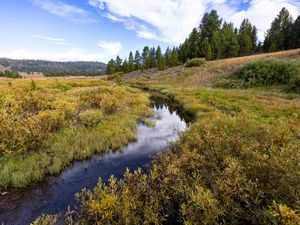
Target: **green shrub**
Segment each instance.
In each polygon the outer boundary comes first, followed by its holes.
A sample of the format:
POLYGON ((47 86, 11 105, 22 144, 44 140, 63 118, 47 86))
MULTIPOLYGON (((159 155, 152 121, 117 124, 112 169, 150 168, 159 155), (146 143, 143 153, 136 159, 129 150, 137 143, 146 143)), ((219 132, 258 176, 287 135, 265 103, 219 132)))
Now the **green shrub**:
POLYGON ((220 80, 219 80, 213 83, 213 86, 217 88, 232 89, 242 89, 246 87, 247 86, 245 82, 246 81, 241 80, 229 79, 222 79, 220 80))
POLYGON ((107 76, 107 80, 113 80, 120 81, 122 78, 124 74, 122 73, 124 72, 116 72, 118 73, 111 74, 107 76))
POLYGON ((148 127, 155 127, 156 125, 156 121, 150 120, 148 119, 144 121, 144 124, 148 127))
POLYGON ((283 85, 288 84, 291 78, 295 77, 297 75, 298 71, 297 67, 290 62, 282 61, 274 59, 267 59, 262 61, 252 62, 241 67, 236 70, 231 74, 231 78, 236 79, 242 80, 246 83, 246 87, 264 86, 273 85, 283 85))
POLYGON ((82 124, 87 127, 92 127, 96 126, 102 121, 104 116, 103 115, 102 111, 97 109, 90 109, 88 110, 83 112, 79 114, 79 117, 82 124))
POLYGON ((300 94, 300 76, 299 76, 292 78, 289 82, 285 90, 290 93, 293 93, 300 94))
POLYGON ((58 89, 63 91, 67 91, 72 89, 72 86, 64 83, 56 82, 56 83, 52 85, 53 90, 54 89, 58 89))
POLYGON ((195 59, 191 59, 186 62, 185 67, 198 67, 204 65, 206 63, 206 59, 204 58, 193 58, 195 59))

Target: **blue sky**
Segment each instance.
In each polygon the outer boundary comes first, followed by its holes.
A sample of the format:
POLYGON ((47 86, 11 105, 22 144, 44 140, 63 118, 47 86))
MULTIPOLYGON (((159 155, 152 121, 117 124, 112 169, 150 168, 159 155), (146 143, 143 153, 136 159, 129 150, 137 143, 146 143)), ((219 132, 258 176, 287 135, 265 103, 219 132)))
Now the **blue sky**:
POLYGON ((282 7, 287 7, 294 17, 300 14, 300 0, 175 0, 0 0, 1 11, 0 16, 0 24, 2 31, 0 37, 0 57, 6 57, 20 59, 43 59, 64 61, 89 60, 107 62, 110 58, 118 56, 126 57, 130 50, 142 49, 144 45, 155 46, 159 45, 164 49, 168 46, 175 46, 184 41, 193 27, 198 26, 204 13, 214 8, 227 21, 232 21, 237 27, 245 16, 258 27, 260 40, 262 39, 265 31, 269 28, 271 22, 282 7))

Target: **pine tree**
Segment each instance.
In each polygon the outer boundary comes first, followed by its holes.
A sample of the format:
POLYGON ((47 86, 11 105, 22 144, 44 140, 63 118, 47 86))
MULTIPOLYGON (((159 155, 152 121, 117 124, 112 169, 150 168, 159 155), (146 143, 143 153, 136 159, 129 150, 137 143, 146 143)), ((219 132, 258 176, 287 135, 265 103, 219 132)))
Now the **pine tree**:
POLYGON ((141 61, 142 61, 140 53, 137 49, 136 51, 134 59, 134 62, 135 70, 137 70, 141 69, 141 61))
POLYGON ((282 8, 278 15, 271 24, 271 28, 267 31, 267 33, 264 44, 266 50, 269 51, 276 51, 283 50, 288 48, 289 39, 288 34, 289 36, 289 30, 292 24, 292 20, 293 20, 290 14, 286 8, 282 8))
POLYGON ((122 70, 120 70, 124 73, 128 73, 129 71, 129 65, 126 57, 125 60, 123 62, 122 66, 122 70))
POLYGON ((143 50, 142 56, 143 64, 142 68, 145 69, 146 69, 150 68, 149 53, 149 47, 147 46, 145 46, 143 50))
POLYGON ((176 48, 174 47, 171 53, 170 58, 170 65, 171 67, 176 66, 178 66, 179 65, 178 52, 176 48))
POLYGON ((220 59, 222 56, 222 42, 220 32, 214 32, 212 38, 211 43, 212 55, 212 59, 220 59))
POLYGON ((158 70, 164 70, 165 67, 164 58, 162 55, 161 49, 160 46, 158 46, 156 52, 156 58, 157 66, 158 70))
POLYGON ((203 54, 204 57, 208 60, 212 59, 212 52, 210 44, 208 40, 208 38, 205 38, 203 42, 202 43, 202 50, 201 50, 203 54))
POLYGON ((232 23, 226 23, 226 21, 223 25, 222 32, 221 30, 222 48, 222 57, 224 58, 233 57, 238 55, 239 47, 237 36, 235 32, 234 31, 234 27, 232 23))
POLYGON ((171 55, 171 51, 169 47, 167 47, 164 58, 165 58, 165 65, 168 67, 172 66, 171 65, 170 61, 171 55))
POLYGON ((291 28, 290 43, 290 49, 296 48, 300 48, 300 17, 299 15, 293 24, 291 28))
POLYGON ((116 71, 116 64, 115 60, 111 59, 107 64, 106 70, 106 74, 110 75, 111 74, 115 73, 116 71))
POLYGON ((159 57, 160 59, 162 57, 162 53, 161 48, 159 45, 156 50, 155 59, 157 63, 159 61, 159 57))
POLYGON ((154 47, 150 49, 149 54, 149 68, 155 68, 156 66, 156 59, 155 61, 156 55, 155 57, 156 53, 155 49, 154 47))
POLYGON ((131 72, 135 70, 134 60, 133 55, 134 54, 130 51, 129 57, 128 60, 128 72, 131 72))
POLYGON ((190 59, 199 57, 201 53, 200 49, 200 45, 201 41, 199 32, 198 32, 197 28, 193 28, 193 29, 187 40, 188 50, 188 58, 190 59))
POLYGON ((256 48, 257 36, 257 30, 255 26, 252 26, 252 25, 248 19, 244 19, 240 26, 238 33, 238 40, 240 47, 240 51, 239 49, 240 55, 245 55, 250 54, 254 52, 256 48))
POLYGON ((184 43, 179 46, 179 60, 184 63, 189 59, 188 55, 189 51, 188 47, 187 38, 184 43))
POLYGON ((164 70, 165 68, 165 61, 164 56, 161 56, 158 60, 157 66, 158 70, 164 70))
POLYGON ((205 13, 202 19, 200 27, 200 35, 202 40, 206 39, 207 37, 210 42, 212 38, 214 32, 216 32, 220 31, 222 22, 222 18, 221 20, 218 15, 216 10, 213 10, 209 13, 205 13))
POLYGON ((116 61, 116 72, 121 72, 122 70, 122 60, 119 56, 119 54, 116 58, 115 63, 116 61))

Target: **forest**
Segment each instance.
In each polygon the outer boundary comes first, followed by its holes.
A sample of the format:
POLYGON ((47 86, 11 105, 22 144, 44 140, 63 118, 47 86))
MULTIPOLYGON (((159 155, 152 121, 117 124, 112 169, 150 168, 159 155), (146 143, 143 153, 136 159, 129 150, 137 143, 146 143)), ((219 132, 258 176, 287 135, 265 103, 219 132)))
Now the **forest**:
POLYGON ((106 70, 107 74, 112 74, 118 72, 122 72, 126 73, 142 69, 156 68, 159 70, 184 64, 187 60, 195 58, 204 58, 207 60, 211 60, 256 54, 266 52, 271 52, 300 48, 300 15, 294 20, 286 8, 282 9, 272 23, 270 28, 265 35, 265 38, 263 42, 258 41, 257 33, 257 29, 248 19, 244 19, 239 28, 234 27, 233 23, 229 23, 220 18, 216 10, 213 10, 209 13, 205 13, 199 26, 194 28, 187 39, 179 47, 167 48, 163 54, 160 46, 156 47, 145 46, 141 53, 137 50, 134 55, 130 52, 128 58, 122 59, 118 56, 108 62, 106 70))
POLYGON ((0 58, 0 65, 5 67, 9 67, 12 71, 25 72, 29 73, 34 72, 38 72, 43 73, 47 76, 94 76, 103 75, 105 72, 106 64, 99 62, 59 62, 40 60, 17 60, 2 58, 0 58))

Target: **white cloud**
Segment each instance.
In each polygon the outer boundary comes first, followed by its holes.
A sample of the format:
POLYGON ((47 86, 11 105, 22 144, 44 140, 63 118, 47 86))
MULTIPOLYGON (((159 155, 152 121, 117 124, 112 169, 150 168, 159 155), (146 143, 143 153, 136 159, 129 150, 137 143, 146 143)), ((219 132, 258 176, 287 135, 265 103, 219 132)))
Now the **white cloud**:
POLYGON ((61 45, 67 46, 71 46, 72 45, 65 40, 61 38, 47 37, 49 36, 35 35, 34 34, 29 36, 32 38, 39 39, 48 41, 52 43, 52 44, 61 45))
POLYGON ((172 44, 178 44, 183 41, 189 34, 194 26, 198 26, 205 11, 213 9, 217 9, 220 16, 227 21, 232 21, 238 27, 245 17, 249 18, 251 22, 257 26, 259 34, 259 38, 263 39, 264 32, 269 28, 270 24, 282 7, 286 7, 295 18, 300 12, 300 4, 299 0, 150 0, 96 0, 89 0, 90 5, 99 9, 101 15, 115 22, 122 22, 127 29, 136 31, 137 36, 148 39, 154 39, 172 44), (245 10, 240 10, 239 5, 244 3, 249 5, 245 10))
POLYGON ((38 59, 42 60, 61 61, 98 61, 107 62, 110 58, 114 57, 120 53, 122 46, 120 43, 104 42, 103 41, 98 43, 99 52, 88 52, 82 49, 78 48, 72 48, 66 51, 60 52, 53 52, 49 51, 37 52, 30 51, 26 49, 15 49, 11 51, 7 52, 0 51, 0 58, 2 57, 16 59, 38 59))
POLYGON ((86 11, 78 7, 64 3, 60 1, 39 0, 31 0, 32 3, 36 6, 50 13, 68 20, 74 23, 92 23, 96 22, 96 20, 92 18, 90 14, 86 11))
POLYGON ((102 54, 106 54, 112 56, 118 55, 120 52, 122 48, 122 47, 121 43, 117 42, 111 42, 101 41, 97 44, 99 45, 97 46, 101 48, 103 52, 102 54))
POLYGON ((152 1, 144 0, 125 0, 121 1, 115 0, 93 0, 93 2, 98 1, 98 4, 107 11, 116 18, 119 22, 123 22, 126 28, 130 30, 135 30, 140 37, 148 39, 156 39, 171 43, 179 43, 189 34, 193 26, 199 24, 201 17, 205 10, 204 4, 203 4, 198 0, 150 0, 152 1))
POLYGON ((219 12, 224 14, 221 14, 226 21, 231 21, 236 25, 234 26, 239 26, 244 18, 248 18, 252 24, 253 24, 257 27, 259 40, 263 40, 266 32, 270 27, 271 23, 278 14, 280 10, 284 7, 286 7, 294 18, 295 19, 300 13, 300 2, 292 0, 248 0, 249 7, 245 10, 239 10, 236 8, 231 8, 225 4, 218 4, 214 6, 219 12))

